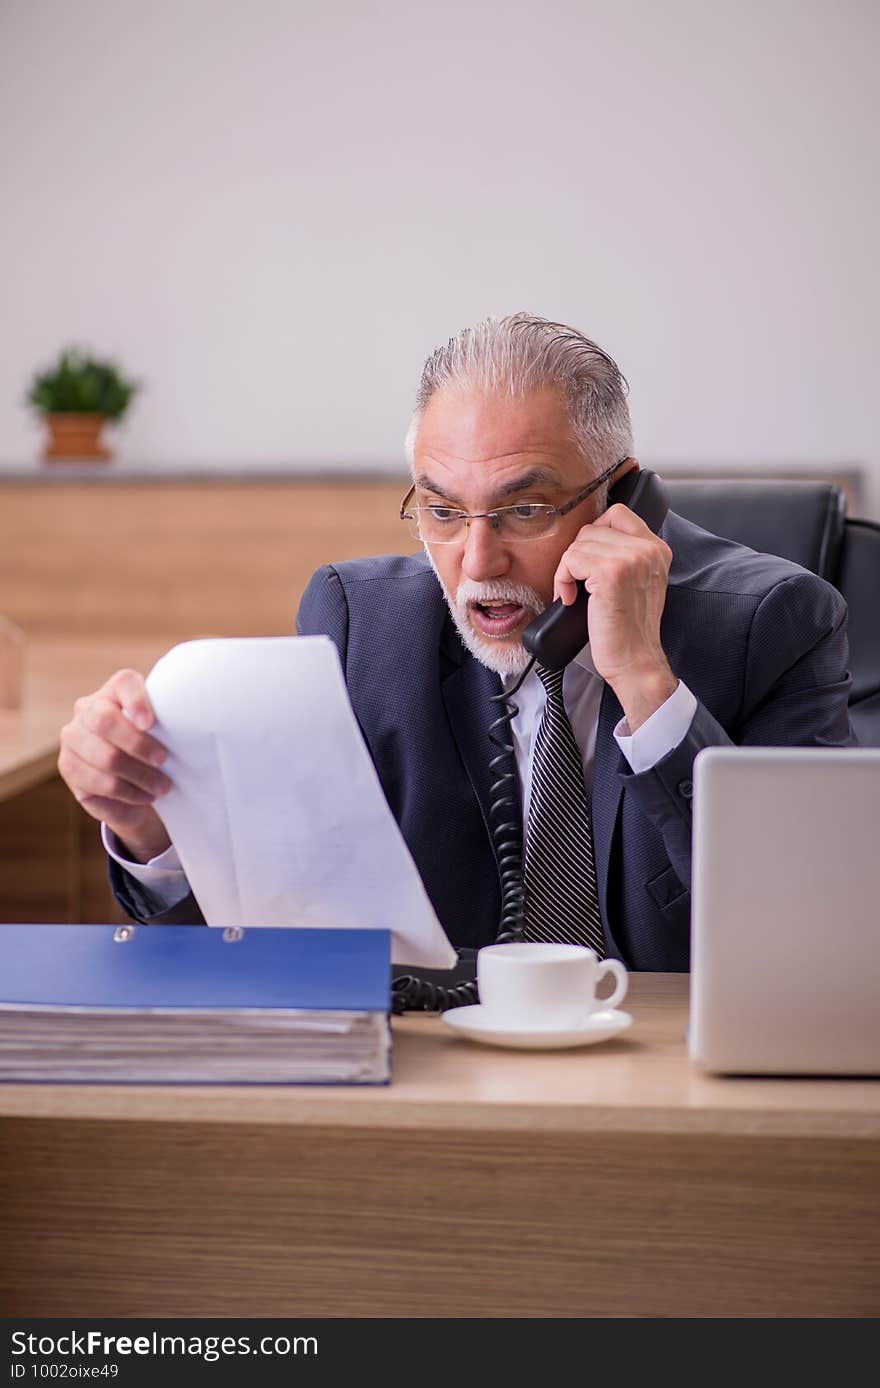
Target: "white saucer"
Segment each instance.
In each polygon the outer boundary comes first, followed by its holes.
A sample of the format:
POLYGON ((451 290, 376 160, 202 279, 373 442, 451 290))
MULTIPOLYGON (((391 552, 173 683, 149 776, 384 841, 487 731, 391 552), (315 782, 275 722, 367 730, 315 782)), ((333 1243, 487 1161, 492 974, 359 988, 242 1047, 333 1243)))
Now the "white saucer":
POLYGON ((612 1037, 626 1029, 633 1021, 631 1014, 615 1009, 594 1012, 574 1028, 537 1027, 533 1028, 514 1027, 509 1023, 501 1023, 489 1019, 480 1004, 448 1010, 441 1014, 442 1019, 452 1030, 471 1039, 493 1045, 519 1049, 546 1049, 569 1048, 597 1043, 612 1037))

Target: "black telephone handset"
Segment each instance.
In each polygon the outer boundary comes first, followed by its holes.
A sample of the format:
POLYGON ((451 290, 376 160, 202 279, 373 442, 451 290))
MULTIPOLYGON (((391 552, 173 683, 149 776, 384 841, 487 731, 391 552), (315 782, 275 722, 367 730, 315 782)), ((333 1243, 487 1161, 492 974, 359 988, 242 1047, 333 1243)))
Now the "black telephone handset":
MULTIPOLYGON (((528 625, 522 635, 522 645, 545 669, 558 670, 568 665, 586 643, 588 594, 583 583, 578 581, 576 601, 567 607, 558 599, 528 625)), ((629 472, 609 491, 608 504, 624 504, 640 516, 652 531, 657 533, 668 511, 667 496, 661 479, 649 469, 629 472)))

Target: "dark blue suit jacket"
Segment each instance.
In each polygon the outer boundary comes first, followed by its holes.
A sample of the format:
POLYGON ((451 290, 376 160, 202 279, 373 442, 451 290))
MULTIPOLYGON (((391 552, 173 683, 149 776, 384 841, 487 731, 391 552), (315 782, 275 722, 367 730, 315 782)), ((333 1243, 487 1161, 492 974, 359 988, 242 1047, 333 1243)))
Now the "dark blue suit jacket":
MULTIPOLYGON (((661 638, 671 666, 700 702, 688 735, 678 747, 647 773, 631 773, 611 734, 623 711, 609 686, 602 695, 591 798, 596 868, 608 950, 634 969, 682 971, 689 967, 692 764, 697 751, 712 744, 843 746, 852 742, 847 709, 849 683, 845 602, 829 584, 791 563, 725 541, 670 513, 660 531, 674 551, 661 638)), ((499 872, 489 827, 490 725, 497 714, 489 699, 502 688, 500 680, 462 648, 438 583, 424 556, 367 558, 320 569, 303 595, 297 623, 299 634, 328 634, 339 650, 353 708, 392 808, 444 928, 455 945, 477 947, 493 941, 501 903, 499 872)), ((136 919, 165 922, 201 920, 194 898, 156 915, 147 894, 111 863, 111 878, 122 906, 136 919)))

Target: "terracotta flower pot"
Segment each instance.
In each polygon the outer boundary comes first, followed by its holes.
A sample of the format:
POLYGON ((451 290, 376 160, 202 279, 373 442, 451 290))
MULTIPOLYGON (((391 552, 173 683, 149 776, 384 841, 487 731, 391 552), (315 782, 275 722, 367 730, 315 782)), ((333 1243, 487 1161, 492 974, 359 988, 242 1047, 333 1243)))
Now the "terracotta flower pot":
POLYGON ((44 418, 48 428, 49 436, 42 456, 48 460, 110 460, 114 454, 102 441, 101 433, 105 420, 103 415, 72 412, 66 413, 46 414, 44 418))

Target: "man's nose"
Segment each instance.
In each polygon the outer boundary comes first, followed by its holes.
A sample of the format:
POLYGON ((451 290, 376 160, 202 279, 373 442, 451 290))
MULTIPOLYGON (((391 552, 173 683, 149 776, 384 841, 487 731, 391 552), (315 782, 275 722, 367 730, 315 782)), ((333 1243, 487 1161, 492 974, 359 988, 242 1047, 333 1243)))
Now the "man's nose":
POLYGON ((508 570, 510 563, 510 556, 506 546, 490 519, 482 517, 469 521, 462 560, 462 570, 469 579, 479 582, 503 576, 508 570))

